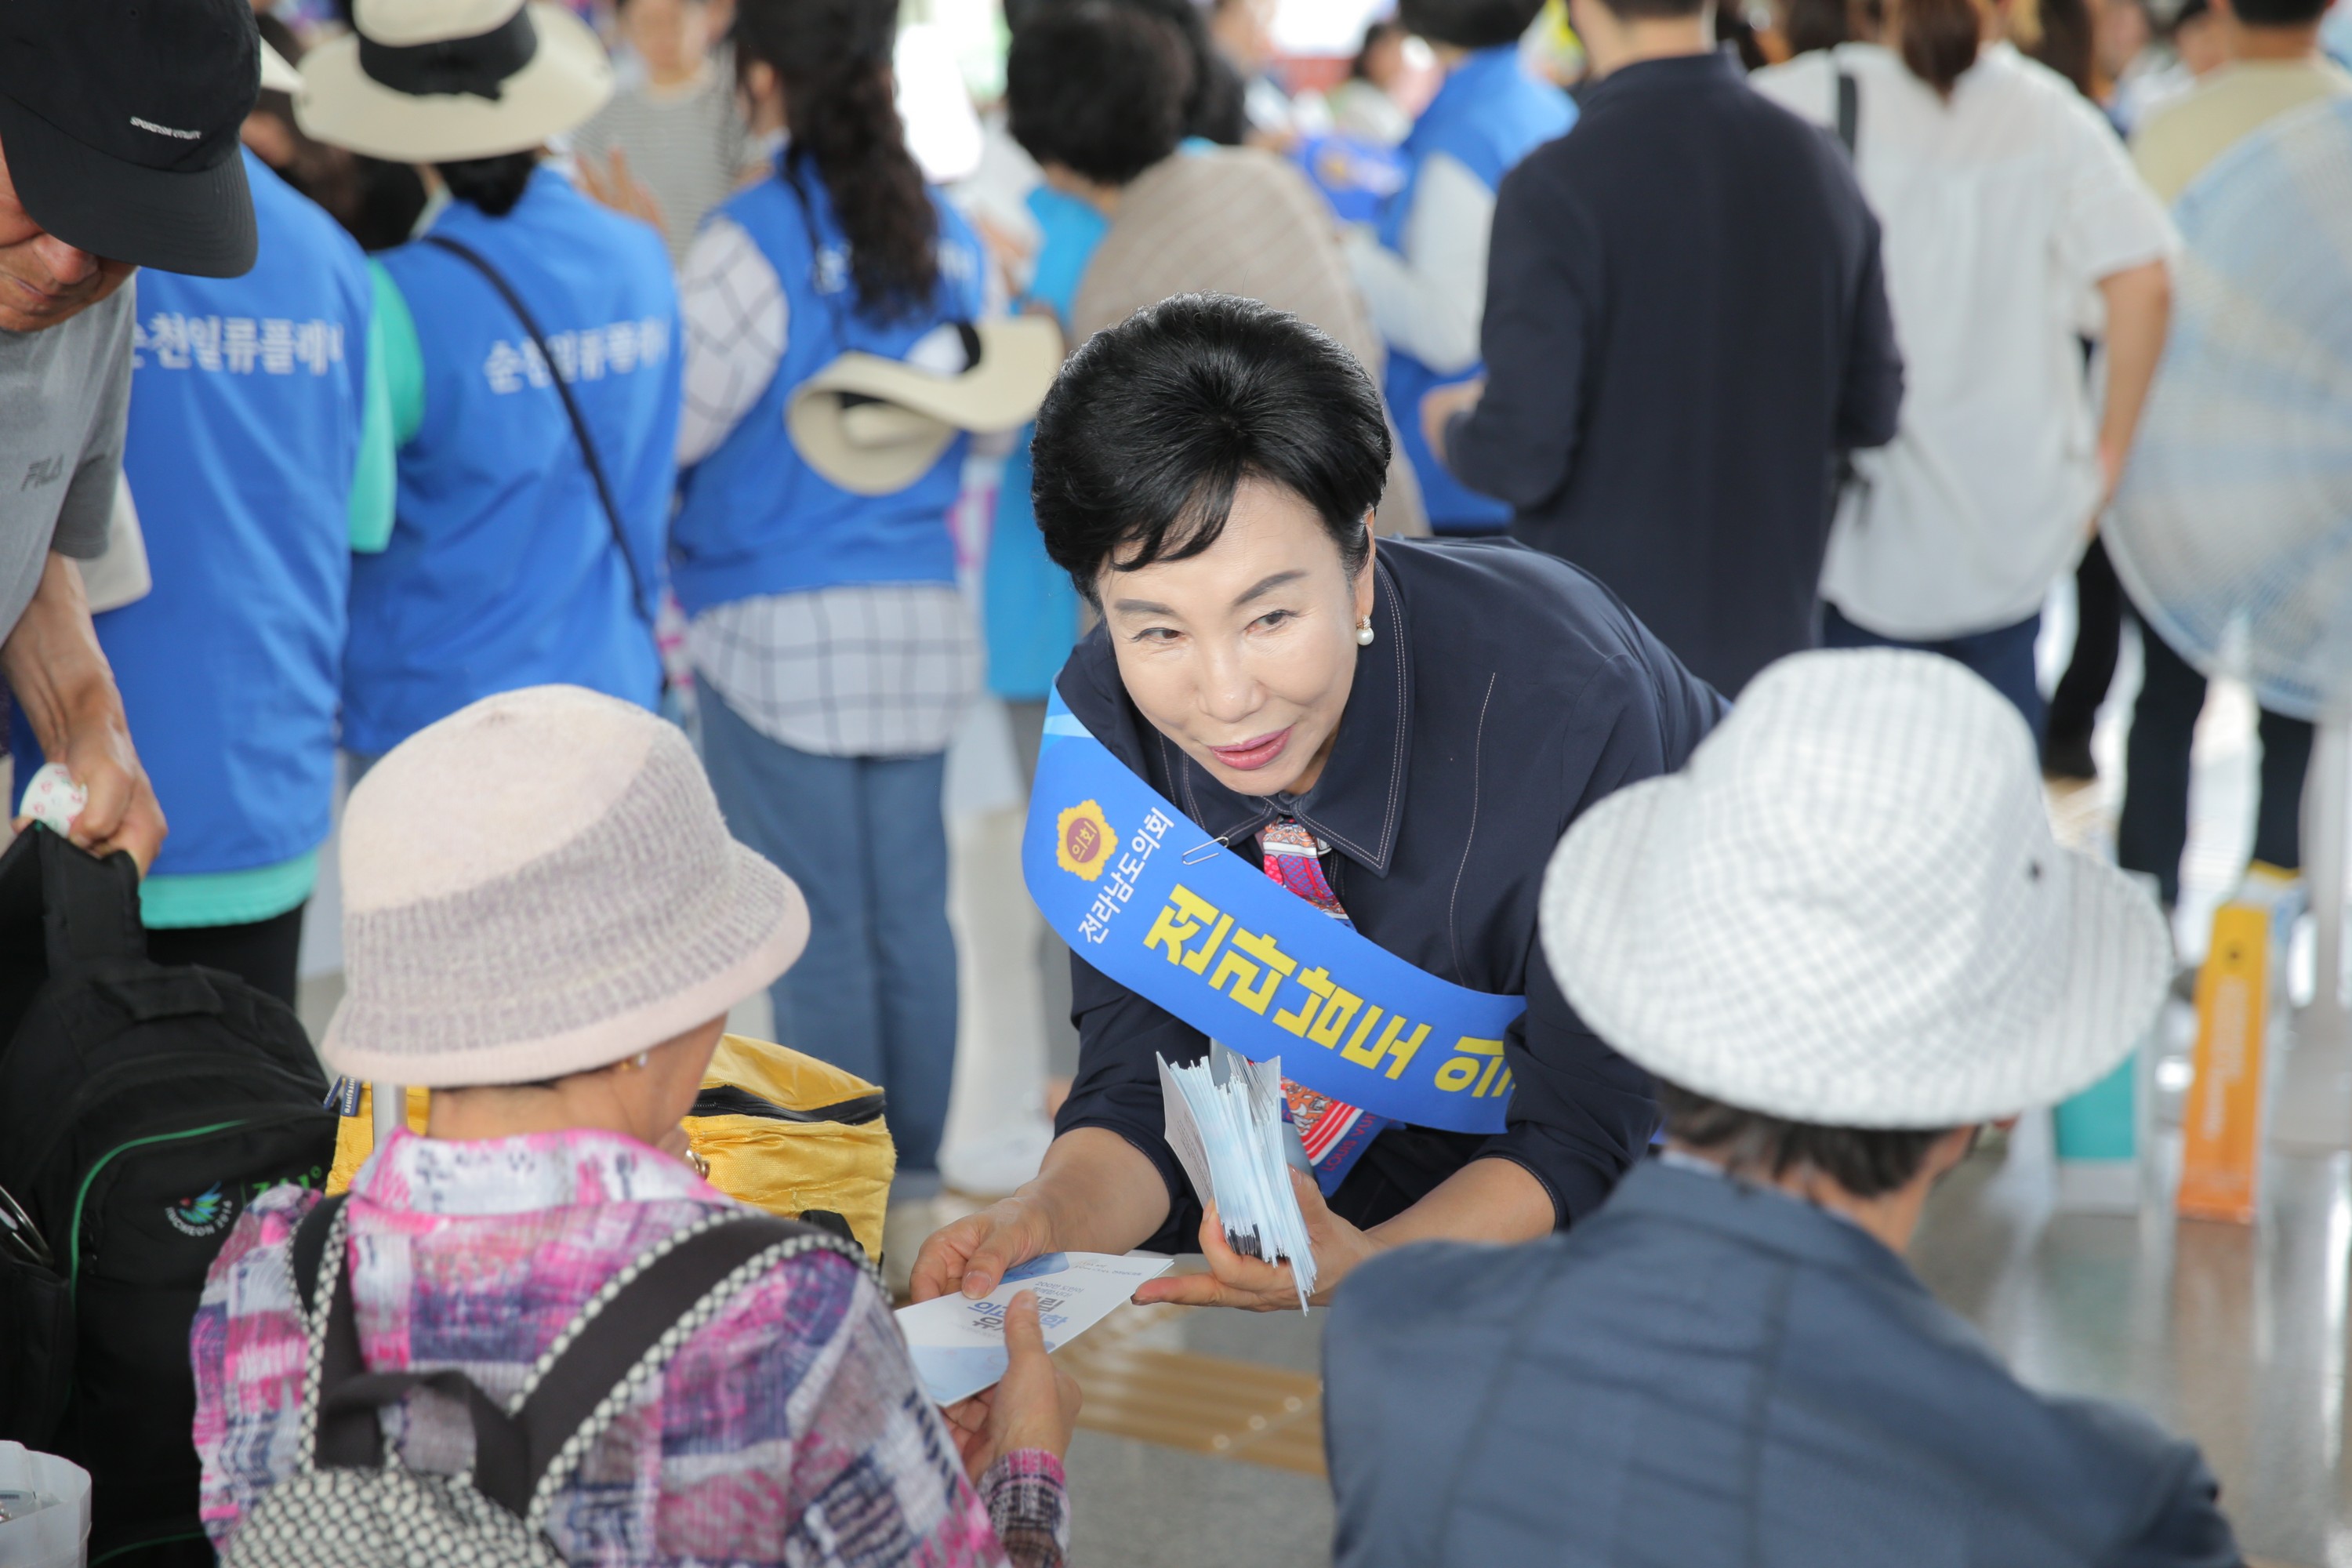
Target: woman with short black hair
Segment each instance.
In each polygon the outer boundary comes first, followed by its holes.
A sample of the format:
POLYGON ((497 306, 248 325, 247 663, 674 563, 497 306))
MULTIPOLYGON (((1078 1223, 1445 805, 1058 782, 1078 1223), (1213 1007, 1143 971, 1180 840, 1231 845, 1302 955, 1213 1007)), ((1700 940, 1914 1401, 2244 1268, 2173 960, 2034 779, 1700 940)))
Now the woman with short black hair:
MULTIPOLYGON (((1013 1197, 931 1237, 914 1267, 916 1296, 986 1292, 1010 1267, 1051 1249, 1202 1248, 1214 1273, 1149 1283, 1139 1299, 1271 1309, 1296 1302, 1287 1268, 1237 1257, 1213 1230, 1165 1141, 1157 1058, 1186 1062, 1256 1019, 1298 1033, 1286 1094, 1316 1182, 1300 1184, 1323 1293, 1365 1256, 1408 1240, 1439 1237, 1519 1241, 1570 1224, 1599 1203, 1650 1137, 1656 1120, 1648 1083, 1575 1019, 1535 952, 1538 879, 1553 843, 1583 808, 1623 783, 1676 768, 1723 708, 1604 588, 1572 566, 1505 542, 1372 541, 1390 451, 1378 391, 1355 357, 1312 326, 1252 300, 1186 295, 1097 334, 1071 356, 1038 418, 1035 507, 1049 551, 1103 615, 1061 673, 1049 736, 1088 735, 1163 802, 1161 852, 1182 858, 1188 889, 1234 876, 1218 846, 1304 900, 1261 933, 1226 922, 1235 945, 1216 968, 1207 932, 1182 956, 1202 995, 1171 1012, 1111 974, 1156 917, 1139 900, 1113 917, 1119 944, 1069 928, 1082 1064, 1040 1175, 1013 1197), (1320 915, 1345 921, 1370 968, 1401 960, 1444 1008, 1525 996, 1525 1012, 1490 1040, 1439 1029, 1419 1047, 1371 1034, 1377 1006, 1347 1036, 1362 999, 1282 952, 1298 920, 1329 938, 1320 915), (1386 1079, 1455 1106, 1489 1094, 1487 1131, 1452 1131, 1383 1118, 1346 1099, 1330 1064, 1387 1053, 1386 1079), (1251 1017, 1227 1012, 1252 975, 1251 1017)), ((1094 805, 1057 796, 1042 770, 1031 831, 1094 805)), ((1070 868, 1100 878, 1083 826, 1070 868)), ((1123 886, 1132 857, 1097 887, 1123 886)))

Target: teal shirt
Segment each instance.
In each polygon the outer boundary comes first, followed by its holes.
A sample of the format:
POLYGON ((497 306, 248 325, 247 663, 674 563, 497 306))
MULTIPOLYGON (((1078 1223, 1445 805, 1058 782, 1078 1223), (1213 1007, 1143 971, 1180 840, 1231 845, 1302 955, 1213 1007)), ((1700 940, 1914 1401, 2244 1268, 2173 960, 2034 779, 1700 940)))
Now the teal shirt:
MULTIPOLYGON (((406 328, 410 397, 421 405, 421 379, 417 376, 414 329, 404 302, 373 263, 376 308, 371 317, 361 444, 347 508, 349 539, 355 552, 378 552, 386 547, 393 531, 397 437, 396 358, 401 328, 406 328), (397 310, 385 308, 387 294, 397 310)), ((315 849, 275 864, 238 871, 148 877, 142 885, 142 919, 150 929, 176 929, 245 924, 272 919, 303 904, 315 886, 319 853, 315 849)))

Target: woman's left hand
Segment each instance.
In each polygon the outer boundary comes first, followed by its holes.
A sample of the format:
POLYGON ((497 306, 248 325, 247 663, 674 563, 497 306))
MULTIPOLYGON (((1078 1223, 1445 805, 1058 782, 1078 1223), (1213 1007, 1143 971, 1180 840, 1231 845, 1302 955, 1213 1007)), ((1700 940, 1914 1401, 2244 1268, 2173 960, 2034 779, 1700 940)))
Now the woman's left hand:
MULTIPOLYGON (((1210 1266, 1209 1274, 1167 1275, 1142 1284, 1132 1298, 1139 1304, 1171 1303, 1202 1306, 1223 1306, 1259 1311, 1295 1310, 1300 1304, 1290 1265, 1245 1258, 1227 1244, 1213 1202, 1208 1205, 1200 1234, 1201 1248, 1210 1266)), ((1327 1305, 1332 1291, 1353 1268, 1381 1249, 1370 1234, 1331 1213, 1314 1180, 1293 1171, 1289 1173, 1314 1255, 1317 1280, 1310 1304, 1327 1305)))

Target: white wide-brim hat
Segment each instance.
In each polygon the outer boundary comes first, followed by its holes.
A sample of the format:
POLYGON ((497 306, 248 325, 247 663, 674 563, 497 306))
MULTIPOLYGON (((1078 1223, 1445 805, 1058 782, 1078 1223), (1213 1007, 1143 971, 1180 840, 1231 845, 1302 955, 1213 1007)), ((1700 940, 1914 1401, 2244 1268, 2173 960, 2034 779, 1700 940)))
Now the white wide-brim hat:
POLYGON ((958 374, 941 374, 912 362, 854 351, 837 356, 793 391, 784 414, 789 435, 800 455, 824 478, 856 495, 886 495, 903 489, 927 473, 960 432, 992 434, 1015 430, 1034 416, 1060 368, 1064 346, 1059 329, 1049 317, 1025 316, 968 324, 970 364, 958 374))
POLYGON ((614 77, 604 47, 589 27, 561 5, 538 0, 355 0, 352 32, 309 51, 301 63, 302 88, 294 100, 297 123, 315 140, 395 162, 440 163, 496 156, 532 149, 589 120, 611 97, 614 77))
POLYGON ((1999 1118, 2057 1101, 2101 1079, 2130 1050, 2159 1009, 2171 971, 2169 937, 2154 900, 2118 870, 2053 841, 2032 738, 2016 710, 1977 676, 1937 655, 1880 649, 1799 654, 1767 668, 1680 773, 1634 784, 1601 801, 1573 825, 1551 858, 1541 896, 1541 942, 1564 995, 1603 1040, 1660 1078, 1725 1104, 1809 1124, 1866 1129, 1939 1129, 1999 1118))
POLYGON ((770 984, 799 957, 811 929, 807 906, 792 879, 730 836, 693 749, 678 727, 627 702, 574 687, 544 686, 489 697, 422 730, 386 754, 350 794, 340 848, 346 990, 319 1048, 339 1074, 425 1088, 538 1082, 606 1066, 705 1024, 770 984))

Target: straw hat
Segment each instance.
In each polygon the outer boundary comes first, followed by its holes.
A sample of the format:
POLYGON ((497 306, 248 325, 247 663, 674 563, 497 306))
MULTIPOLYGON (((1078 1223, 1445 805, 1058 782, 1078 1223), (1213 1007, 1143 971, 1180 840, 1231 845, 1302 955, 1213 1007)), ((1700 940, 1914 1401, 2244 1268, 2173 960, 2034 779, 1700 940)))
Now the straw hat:
POLYGON ((435 163, 495 156, 530 149, 584 122, 610 98, 614 79, 604 48, 588 26, 561 5, 540 0, 354 0, 352 33, 320 46, 304 56, 295 115, 302 131, 320 141, 393 161, 435 163))
POLYGON ((784 410, 787 427, 797 451, 823 478, 857 495, 885 495, 905 489, 927 473, 960 432, 997 433, 1016 429, 1034 417, 1063 362, 1060 331, 1048 317, 1027 315, 1008 320, 955 324, 963 340, 967 369, 943 374, 919 363, 856 352, 844 353, 795 389, 784 410))
POLYGON ((605 1066, 703 1024, 768 984, 800 955, 810 930, 806 905, 793 880, 730 837, 693 749, 677 726, 628 703, 574 687, 546 685, 484 699, 419 731, 386 755, 352 792, 341 834, 346 994, 329 1025, 320 1052, 338 1074, 426 1088, 533 1082, 605 1066))
POLYGON ((1769 666, 1678 774, 1637 783, 1601 801, 1570 828, 1551 860, 1540 900, 1543 944, 1562 991, 1588 1024, 1627 1058, 1674 1083, 1732 1106, 1812 1124, 1858 1128, 1940 1128, 1989 1120, 2053 1102, 2101 1079, 2127 1053, 2161 1005, 2171 967, 2168 931, 2154 901, 2118 870, 2053 843, 2032 740, 2014 709, 1962 666, 1927 653, 1881 649, 1801 654, 1769 666))

